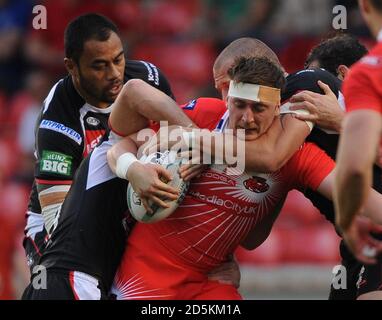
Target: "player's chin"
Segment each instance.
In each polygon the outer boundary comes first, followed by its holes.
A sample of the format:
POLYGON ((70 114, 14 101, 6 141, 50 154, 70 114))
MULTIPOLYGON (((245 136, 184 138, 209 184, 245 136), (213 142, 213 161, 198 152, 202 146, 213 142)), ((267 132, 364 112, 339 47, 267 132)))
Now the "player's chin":
POLYGON ((114 87, 111 89, 106 91, 104 95, 110 101, 114 101, 117 97, 121 91, 122 87, 122 85, 114 87))
POLYGON ((106 92, 103 96, 103 100, 106 102, 111 103, 109 104, 114 103, 114 102, 118 96, 119 92, 117 93, 112 93, 106 92))
POLYGON ((247 130, 249 129, 245 130, 245 141, 251 141, 257 139, 259 136, 259 132, 256 130, 247 130))

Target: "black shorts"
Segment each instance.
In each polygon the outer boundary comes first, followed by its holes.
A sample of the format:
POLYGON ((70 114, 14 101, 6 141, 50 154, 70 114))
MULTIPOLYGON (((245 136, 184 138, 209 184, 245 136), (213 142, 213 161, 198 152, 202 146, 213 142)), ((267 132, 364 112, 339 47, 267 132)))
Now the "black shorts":
POLYGON ((23 241, 23 245, 26 255, 28 265, 30 269, 30 273, 32 274, 35 267, 39 264, 39 260, 44 250, 45 246, 45 240, 47 236, 47 233, 44 227, 44 220, 42 215, 28 211, 26 215, 26 219, 25 236, 23 241))
POLYGON ((336 289, 334 287, 332 283, 330 293, 329 300, 356 300, 357 296, 357 283, 362 266, 362 265, 352 254, 347 248, 343 240, 341 240, 339 251, 342 259, 341 264, 345 267, 346 273, 346 289, 340 288, 336 289))
POLYGON ((39 272, 33 275, 32 274, 31 282, 25 290, 22 296, 22 300, 106 300, 107 296, 106 292, 101 287, 97 279, 84 273, 76 271, 52 270, 46 270, 45 277, 43 272, 39 272))
MULTIPOLYGON (((377 263, 373 265, 364 265, 360 271, 359 276, 357 280, 357 296, 374 291, 382 290, 382 253, 377 258, 377 263)), ((374 235, 375 238, 381 241, 382 237, 381 235, 374 235)))
POLYGON ((342 239, 340 246, 340 251, 342 259, 342 264, 345 268, 347 272, 347 289, 335 289, 332 284, 329 299, 330 300, 356 300, 360 295, 374 291, 382 290, 382 254, 379 256, 375 265, 362 265, 350 252, 347 248, 343 240, 342 239))

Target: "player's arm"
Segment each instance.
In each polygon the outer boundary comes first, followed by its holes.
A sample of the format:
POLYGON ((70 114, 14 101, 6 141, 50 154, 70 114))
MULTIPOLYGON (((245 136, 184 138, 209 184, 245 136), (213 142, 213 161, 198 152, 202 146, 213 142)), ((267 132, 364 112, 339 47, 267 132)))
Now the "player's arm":
MULTIPOLYGON (((290 114, 286 114, 276 118, 275 119, 270 129, 259 138, 252 141, 245 141, 226 132, 222 133, 205 130, 199 131, 191 137, 197 141, 184 141, 188 146, 192 146, 194 151, 201 150, 203 154, 207 154, 211 156, 212 162, 225 163, 229 165, 233 165, 253 171, 262 172, 272 172, 278 170, 284 165, 303 143, 311 128, 303 121, 296 119, 290 114)), ((163 143, 159 142, 157 146, 154 142, 150 147, 151 152, 163 148, 163 143)), ((184 131, 192 131, 192 128, 183 128, 184 131)))
MULTIPOLYGON (((188 118, 173 100, 160 91, 147 84, 141 80, 133 79, 126 83, 117 99, 110 117, 110 125, 114 131, 123 136, 128 135, 141 129, 147 127, 149 123, 148 119, 158 121, 166 119, 170 125, 175 124, 183 126, 195 126, 192 121, 188 118)), ((272 129, 262 137, 245 145, 245 163, 247 169, 257 171, 274 171, 280 168, 291 156, 303 142, 306 137, 309 133, 309 128, 304 121, 297 120, 291 115, 282 115, 281 121, 274 121, 272 129)), ((215 144, 215 139, 207 136, 203 142, 204 150, 211 152, 212 156, 219 155, 229 155, 225 150, 226 144, 215 144)), ((237 141, 233 140, 234 143, 233 148, 237 151, 237 141)), ((223 158, 226 162, 232 159, 223 158)))
POLYGON ((117 133, 121 136, 126 136, 137 132, 149 126, 149 120, 157 121, 166 120, 169 125, 194 126, 193 122, 186 116, 173 99, 154 87, 139 79, 131 79, 126 83, 115 101, 109 120, 110 125, 113 131, 117 133))
POLYGON ((145 164, 139 161, 136 157, 138 147, 141 145, 142 141, 138 141, 137 134, 135 134, 122 138, 115 135, 112 131, 109 138, 114 140, 113 145, 107 152, 107 158, 109 166, 113 172, 120 178, 128 180, 131 184, 134 190, 141 199, 146 210, 152 213, 149 203, 151 201, 163 208, 168 208, 168 204, 163 200, 176 200, 179 195, 178 190, 169 186, 166 182, 172 179, 171 175, 165 168, 160 165, 151 163, 145 164))
POLYGON ((359 213, 369 194, 372 181, 372 168, 378 149, 382 126, 380 114, 375 111, 369 110, 357 110, 347 115, 344 124, 343 133, 340 138, 337 160, 337 172, 335 184, 335 194, 336 216, 337 224, 342 230, 346 230, 350 225, 356 214, 359 213))
POLYGON ((35 174, 36 183, 38 195, 46 230, 49 234, 51 231, 62 204, 70 188, 74 174, 81 161, 83 148, 77 134, 72 130, 70 135, 65 135, 59 132, 53 130, 58 122, 49 122, 50 120, 42 121, 37 132, 37 146, 36 150, 37 154, 37 160, 35 174))
MULTIPOLYGON (((368 188, 368 195, 364 205, 358 212, 359 214, 353 218, 350 224, 346 229, 342 229, 342 236, 346 244, 357 259, 366 264, 372 263, 376 263, 376 258, 377 253, 382 251, 382 242, 375 239, 370 233, 382 233, 382 213, 381 209, 382 203, 382 195, 377 192, 374 189, 368 188)), ((324 179, 318 189, 318 191, 329 199, 332 197, 335 181, 335 173, 334 171, 324 179)), ((337 211, 335 215, 339 215, 337 211)))
MULTIPOLYGON (((303 143, 310 131, 309 126, 303 121, 296 119, 290 114, 285 114, 275 119, 270 129, 264 134, 256 140, 245 142, 245 170, 261 172, 272 172, 281 168, 291 157, 303 143)), ((220 144, 215 142, 215 138, 210 139, 204 139, 202 144, 203 152, 210 150, 213 156, 224 155, 224 162, 230 164, 231 159, 227 157, 231 153, 226 150, 227 143, 220 144)), ((240 155, 241 150, 237 139, 232 139, 234 154, 240 155)), ((224 133, 224 141, 226 141, 228 134, 224 133)), ((219 134, 214 134, 219 140, 219 134)))

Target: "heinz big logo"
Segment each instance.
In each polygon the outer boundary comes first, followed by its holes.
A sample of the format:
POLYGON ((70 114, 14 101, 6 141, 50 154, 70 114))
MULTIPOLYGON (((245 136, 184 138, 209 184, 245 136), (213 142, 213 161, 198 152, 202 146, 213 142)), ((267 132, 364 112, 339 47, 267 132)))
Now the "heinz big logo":
POLYGON ((71 175, 72 159, 72 157, 61 153, 43 150, 42 156, 40 164, 40 171, 45 172, 54 173, 67 176, 71 175))

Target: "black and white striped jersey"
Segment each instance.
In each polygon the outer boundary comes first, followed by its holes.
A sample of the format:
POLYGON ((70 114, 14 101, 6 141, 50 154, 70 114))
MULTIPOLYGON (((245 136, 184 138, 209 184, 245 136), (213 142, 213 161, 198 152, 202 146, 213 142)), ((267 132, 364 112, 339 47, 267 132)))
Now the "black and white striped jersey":
POLYGON ((118 178, 110 169, 107 162, 106 153, 112 144, 106 136, 103 142, 93 150, 90 154, 81 164, 76 173, 71 187, 61 209, 54 223, 53 231, 42 256, 39 263, 49 269, 56 269, 83 272, 97 278, 103 284, 104 290, 109 291, 115 273, 121 259, 125 246, 125 239, 135 222, 128 212, 127 199, 127 189, 128 181, 118 178))
MULTIPOLYGON (((98 143, 108 129, 108 118, 112 108, 100 109, 90 105, 79 95, 74 86, 71 77, 67 76, 56 83, 50 91, 45 101, 36 125, 35 133, 36 139, 36 150, 35 179, 31 193, 26 216, 25 238, 23 243, 26 253, 28 264, 32 272, 42 253, 47 233, 44 224, 37 190, 36 181, 44 185, 51 185, 57 189, 68 191, 74 175, 82 160, 98 143)), ((124 83, 133 78, 141 79, 172 97, 173 97, 169 83, 161 71, 153 64, 143 61, 136 61, 126 60, 124 83)))
MULTIPOLYGON (((71 77, 67 76, 56 83, 48 94, 36 125, 36 149, 35 180, 44 184, 61 184, 70 183, 76 170, 85 156, 98 144, 108 128, 107 122, 111 111, 111 106, 105 109, 99 109, 89 104, 79 95, 74 86, 71 77)), ((134 78, 138 78, 143 80, 167 94, 173 98, 170 86, 167 80, 157 67, 150 63, 143 61, 136 61, 126 60, 124 82, 134 78)), ((28 207, 29 211, 36 213, 41 212, 37 191, 34 184, 28 207)))

